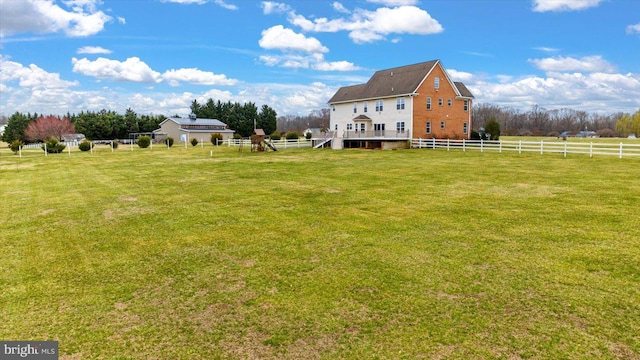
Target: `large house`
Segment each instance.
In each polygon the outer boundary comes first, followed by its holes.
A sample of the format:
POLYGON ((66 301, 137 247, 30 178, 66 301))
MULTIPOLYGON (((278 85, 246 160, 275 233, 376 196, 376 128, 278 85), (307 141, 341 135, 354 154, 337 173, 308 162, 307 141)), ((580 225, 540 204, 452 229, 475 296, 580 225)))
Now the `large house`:
POLYGON ((462 82, 453 82, 439 59, 426 62, 377 71, 367 83, 343 87, 339 89, 328 102, 330 109, 330 128, 333 132, 332 145, 333 149, 348 148, 371 148, 392 149, 408 147, 411 138, 439 138, 466 139, 470 137, 472 118, 472 94, 462 82))
POLYGON ((209 141, 212 133, 220 133, 225 141, 226 140, 233 137, 234 131, 228 128, 226 124, 216 119, 197 118, 193 113, 187 118, 167 118, 159 124, 160 128, 153 131, 155 140, 161 140, 171 136, 176 142, 187 142, 194 138, 200 141, 209 141))

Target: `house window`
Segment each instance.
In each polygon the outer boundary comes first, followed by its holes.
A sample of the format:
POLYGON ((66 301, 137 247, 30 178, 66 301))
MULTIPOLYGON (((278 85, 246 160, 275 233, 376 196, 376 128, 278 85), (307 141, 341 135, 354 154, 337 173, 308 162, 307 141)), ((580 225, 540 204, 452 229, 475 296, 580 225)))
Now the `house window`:
POLYGON ((432 101, 431 97, 427 97, 426 102, 427 100, 426 104, 426 108, 427 110, 431 110, 432 106, 432 101))
POLYGON ((346 125, 346 129, 349 131, 353 129, 353 124, 350 123, 346 125))
POLYGON ((376 123, 378 124, 374 124, 374 128, 375 136, 384 136, 385 126, 385 124, 383 123, 376 123))
POLYGON ((452 100, 450 97, 448 100, 448 106, 451 107, 452 105, 452 100))
POLYGON ((396 122, 396 128, 397 132, 402 133, 406 132, 405 131, 405 122, 396 122))
POLYGON ((353 104, 353 112, 354 114, 357 113, 357 104, 355 101, 353 104))
POLYGON ((338 124, 335 124, 335 131, 338 131, 338 124))
POLYGON ((443 121, 445 120, 441 121, 441 129, 445 129, 445 121, 443 121))
POLYGON ((360 126, 360 128, 361 132, 365 132, 366 126, 366 124, 365 123, 361 123, 360 126))
POLYGON ((431 132, 431 123, 432 122, 428 121, 426 123, 426 134, 430 134, 431 132))
POLYGON ((383 110, 383 101, 381 100, 377 100, 376 103, 376 110, 374 111, 378 112, 382 112, 383 110))
POLYGON ((333 104, 332 109, 334 112, 336 108, 335 109, 335 105, 334 106, 333 104))
POLYGON ((443 98, 439 98, 438 102, 439 106, 443 106, 443 98))
POLYGON ((464 123, 463 124, 463 134, 467 134, 468 132, 468 123, 466 122, 464 123))
POLYGON ((368 109, 368 103, 366 102, 364 102, 363 109, 364 113, 367 113, 368 109))
POLYGON ((405 99, 403 98, 400 98, 396 99, 396 108, 397 110, 401 110, 405 109, 405 99))
POLYGON ((464 111, 467 112, 469 107, 469 103, 468 100, 464 100, 464 111))
POLYGON ((434 87, 435 89, 439 89, 440 85, 440 79, 439 77, 435 77, 434 82, 434 87))

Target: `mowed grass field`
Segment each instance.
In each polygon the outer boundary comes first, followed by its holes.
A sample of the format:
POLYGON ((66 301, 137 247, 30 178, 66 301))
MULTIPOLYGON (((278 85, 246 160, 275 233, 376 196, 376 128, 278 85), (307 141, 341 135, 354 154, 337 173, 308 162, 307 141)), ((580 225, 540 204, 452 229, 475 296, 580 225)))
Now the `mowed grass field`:
POLYGON ((16 156, 4 150, 0 155, 1 216, 0 221, 0 340, 59 340, 60 359, 593 359, 640 359, 640 159, 552 155, 422 150, 385 151, 288 149, 272 153, 254 153, 210 146, 191 148, 118 149, 113 153, 102 147, 94 153, 16 156))

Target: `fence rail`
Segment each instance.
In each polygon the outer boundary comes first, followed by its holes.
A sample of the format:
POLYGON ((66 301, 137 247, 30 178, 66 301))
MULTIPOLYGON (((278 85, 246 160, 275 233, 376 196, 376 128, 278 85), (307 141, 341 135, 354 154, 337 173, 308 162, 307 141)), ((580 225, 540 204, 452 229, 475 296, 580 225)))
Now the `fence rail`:
POLYGON ((501 152, 505 151, 530 152, 536 152, 541 154, 550 153, 563 154, 564 158, 569 154, 583 154, 592 157, 596 155, 615 156, 620 158, 627 157, 640 157, 640 144, 618 143, 594 143, 546 141, 508 141, 462 140, 440 139, 411 139, 411 148, 440 149, 445 149, 449 150, 456 149, 464 151, 471 150, 483 152, 486 151, 494 151, 501 152))

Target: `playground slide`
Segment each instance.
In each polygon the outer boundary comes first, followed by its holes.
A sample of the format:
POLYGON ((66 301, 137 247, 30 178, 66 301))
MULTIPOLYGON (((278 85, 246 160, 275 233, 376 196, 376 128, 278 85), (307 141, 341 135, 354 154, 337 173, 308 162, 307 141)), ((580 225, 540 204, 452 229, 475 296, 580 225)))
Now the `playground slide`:
POLYGON ((277 151, 277 148, 270 142, 265 141, 266 145, 270 147, 273 151, 277 151))

